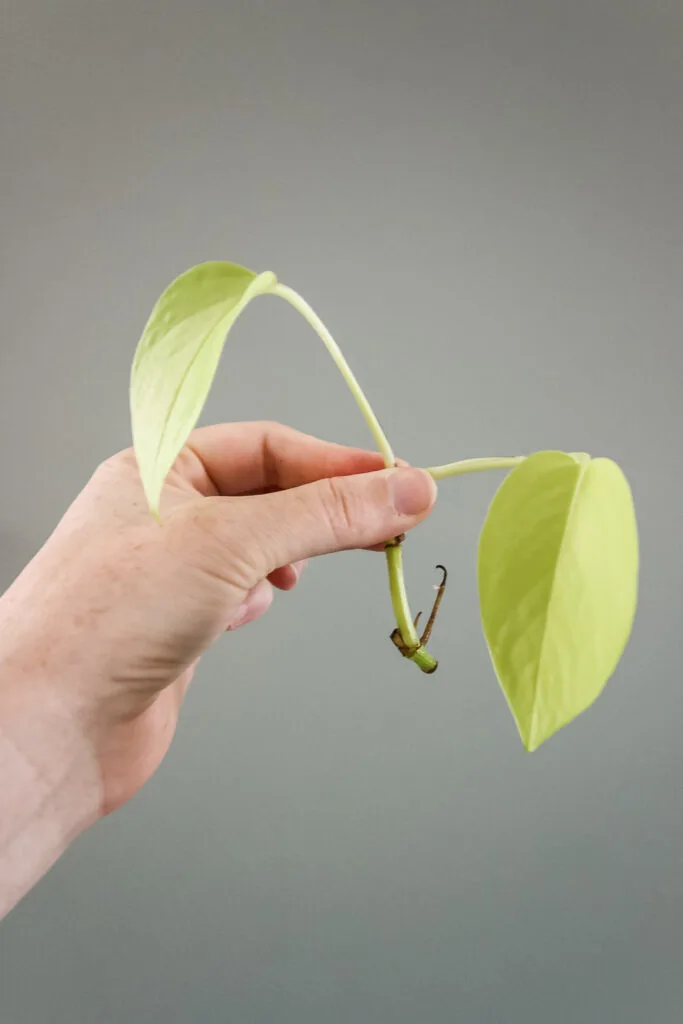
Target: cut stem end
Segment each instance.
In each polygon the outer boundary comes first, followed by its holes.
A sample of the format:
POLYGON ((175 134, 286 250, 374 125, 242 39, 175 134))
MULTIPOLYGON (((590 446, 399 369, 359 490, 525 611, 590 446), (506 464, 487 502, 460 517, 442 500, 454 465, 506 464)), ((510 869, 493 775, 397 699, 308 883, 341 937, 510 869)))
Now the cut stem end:
POLYGON ((437 569, 441 570, 443 574, 442 580, 437 589, 437 594, 425 628, 421 637, 417 638, 416 628, 422 613, 419 611, 413 622, 413 632, 415 639, 407 643, 399 627, 395 628, 390 635, 391 640, 404 657, 414 662, 423 672, 430 674, 436 671, 438 663, 429 653, 426 648, 438 613, 439 607, 445 591, 448 573, 444 566, 438 564, 437 569))

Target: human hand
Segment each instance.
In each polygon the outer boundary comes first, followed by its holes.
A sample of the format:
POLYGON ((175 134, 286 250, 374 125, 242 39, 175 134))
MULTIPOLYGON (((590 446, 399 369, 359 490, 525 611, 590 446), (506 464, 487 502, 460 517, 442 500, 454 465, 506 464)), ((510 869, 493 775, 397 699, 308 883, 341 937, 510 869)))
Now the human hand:
POLYGON ((425 472, 411 469, 383 470, 379 455, 326 443, 275 424, 247 423, 204 428, 194 432, 168 478, 161 507, 162 524, 153 521, 145 502, 133 451, 122 452, 101 465, 47 543, 0 602, 0 625, 4 636, 12 636, 11 651, 5 654, 3 679, 23 677, 22 701, 55 702, 89 752, 100 780, 99 813, 109 813, 130 798, 153 774, 171 742, 183 697, 200 655, 225 631, 250 622, 270 607, 274 587, 286 591, 294 587, 306 558, 335 551, 376 546, 422 522, 434 504, 436 486, 425 472))

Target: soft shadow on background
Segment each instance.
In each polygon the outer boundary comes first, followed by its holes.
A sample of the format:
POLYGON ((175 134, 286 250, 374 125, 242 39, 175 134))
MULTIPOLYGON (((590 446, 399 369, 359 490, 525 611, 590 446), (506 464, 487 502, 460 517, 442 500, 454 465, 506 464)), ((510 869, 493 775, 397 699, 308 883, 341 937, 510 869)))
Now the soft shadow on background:
MULTIPOLYGON (((356 553, 320 560, 264 620, 224 639, 203 662, 171 754, 156 778, 131 804, 87 834, 0 927, 0 1019, 4 1024, 183 1023, 314 1024, 674 1024, 683 1006, 683 787, 681 386, 683 382, 683 8, 678 0, 446 0, 182 2, 4 0, 0 34, 1 196, 0 535, 4 584, 45 538, 99 460, 129 443, 127 385, 133 349, 154 301, 173 275, 204 259, 226 258, 276 272, 311 301, 337 335, 399 453, 418 464, 555 447, 615 457, 630 478, 640 519, 642 568, 639 614, 624 660, 595 706, 533 755, 525 755, 489 662, 478 619, 474 567, 477 535, 498 476, 445 482, 431 522, 412 536, 406 553, 413 606, 429 603, 436 561, 449 565, 452 582, 432 644, 441 670, 425 678, 401 660, 386 638, 392 624, 381 557, 356 553), (337 645, 341 620, 353 639, 337 645)), ((270 298, 252 305, 236 328, 203 420, 274 418, 334 440, 368 444, 365 427, 320 342, 289 308, 270 298)))

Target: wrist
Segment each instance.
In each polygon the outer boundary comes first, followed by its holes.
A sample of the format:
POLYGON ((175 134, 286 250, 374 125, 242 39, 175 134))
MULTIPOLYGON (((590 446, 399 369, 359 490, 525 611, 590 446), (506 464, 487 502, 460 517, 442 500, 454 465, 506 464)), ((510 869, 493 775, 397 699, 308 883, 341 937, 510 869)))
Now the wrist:
POLYGON ((79 834, 97 820, 101 812, 101 782, 96 759, 81 719, 60 695, 59 680, 47 676, 39 655, 17 651, 14 645, 0 646, 0 838, 0 917, 11 909, 48 870, 79 834))

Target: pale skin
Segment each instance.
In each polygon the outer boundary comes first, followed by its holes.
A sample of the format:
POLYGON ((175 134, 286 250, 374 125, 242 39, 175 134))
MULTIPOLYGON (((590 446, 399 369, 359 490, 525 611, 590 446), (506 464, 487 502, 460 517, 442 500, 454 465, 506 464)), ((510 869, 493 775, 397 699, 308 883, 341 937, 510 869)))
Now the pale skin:
MULTIPOLYGON (((426 472, 405 465, 386 471, 381 455, 324 442, 276 424, 243 422, 195 430, 167 480, 161 507, 161 526, 148 513, 133 452, 127 450, 102 463, 41 550, 0 600, 0 917, 7 913, 50 868, 81 832, 131 799, 156 771, 170 746, 185 693, 201 656, 223 633, 254 621, 270 607, 275 590, 293 590, 308 558, 351 549, 382 549, 385 542, 425 520, 436 499, 436 485, 426 472)), ((226 675, 230 673, 229 642, 226 646, 226 675)))

